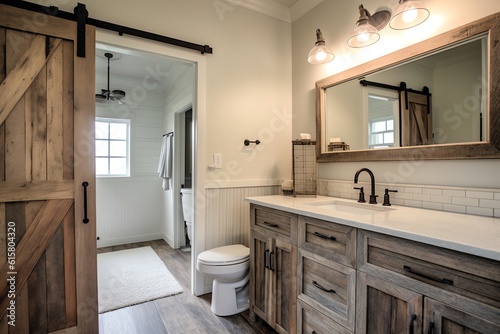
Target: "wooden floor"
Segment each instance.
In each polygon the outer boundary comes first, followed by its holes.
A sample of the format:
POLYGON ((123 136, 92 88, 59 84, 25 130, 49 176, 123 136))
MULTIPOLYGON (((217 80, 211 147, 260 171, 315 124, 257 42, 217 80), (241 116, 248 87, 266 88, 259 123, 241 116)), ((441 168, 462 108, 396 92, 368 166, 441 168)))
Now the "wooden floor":
POLYGON ((210 309, 211 293, 198 298, 190 293, 190 259, 191 253, 173 249, 163 240, 152 241, 98 249, 98 253, 148 246, 152 247, 163 261, 169 270, 183 287, 184 293, 105 313, 99 315, 99 332, 103 334, 110 334, 114 333, 127 334, 139 333, 144 334, 167 333, 208 333, 212 334, 225 333, 277 333, 263 321, 251 322, 248 318, 248 311, 230 317, 219 317, 213 314, 210 309))

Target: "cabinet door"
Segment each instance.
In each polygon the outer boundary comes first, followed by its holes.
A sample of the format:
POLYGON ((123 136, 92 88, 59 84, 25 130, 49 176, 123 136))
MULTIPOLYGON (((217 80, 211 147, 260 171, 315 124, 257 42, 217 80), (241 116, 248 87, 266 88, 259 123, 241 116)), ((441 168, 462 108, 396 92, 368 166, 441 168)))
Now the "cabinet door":
POLYGON ((456 309, 450 306, 429 298, 425 298, 424 314, 424 325, 425 323, 424 333, 435 334, 473 334, 480 333, 485 334, 500 333, 500 326, 477 316, 456 309))
POLYGON ((295 246, 277 239, 273 240, 274 246, 274 250, 269 262, 270 270, 274 275, 274 306, 271 311, 274 313, 275 324, 274 326, 278 333, 296 333, 296 285, 297 251, 295 246))
POLYGON ((251 318, 255 314, 264 320, 268 322, 268 310, 270 309, 269 300, 272 295, 272 278, 270 270, 267 269, 270 258, 270 250, 271 246, 268 238, 252 230, 251 245, 251 265, 250 269, 251 273, 251 295, 250 300, 251 310, 251 318))
POLYGON ((422 333, 422 314, 423 296, 407 289, 398 286, 375 277, 359 272, 357 283, 357 291, 358 295, 356 309, 356 333, 362 334, 369 333, 422 333))

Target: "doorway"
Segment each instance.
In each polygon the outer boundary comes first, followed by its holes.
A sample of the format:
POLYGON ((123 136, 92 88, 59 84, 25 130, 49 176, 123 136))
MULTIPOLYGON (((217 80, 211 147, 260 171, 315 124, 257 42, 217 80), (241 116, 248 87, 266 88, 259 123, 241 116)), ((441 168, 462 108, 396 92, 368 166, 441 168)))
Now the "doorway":
MULTIPOLYGON (((202 237, 205 233, 205 220, 203 208, 199 204, 198 198, 202 198, 206 176, 206 166, 202 163, 206 154, 206 141, 204 140, 206 136, 206 91, 207 73, 206 56, 196 52, 190 51, 160 43, 136 38, 128 36, 120 36, 110 32, 99 29, 96 33, 96 41, 109 44, 171 57, 180 60, 189 61, 193 64, 195 81, 193 84, 193 94, 191 98, 193 110, 193 136, 194 140, 192 190, 193 188, 193 197, 195 198, 193 211, 195 224, 191 255, 191 285, 192 293, 196 295, 201 295, 204 291, 204 284, 202 275, 196 272, 196 258, 199 252, 205 249, 205 241, 202 237)), ((175 190, 178 194, 179 189, 175 190)))
POLYGON ((192 105, 190 104, 175 113, 175 124, 174 131, 177 135, 174 152, 176 163, 174 170, 174 180, 178 180, 181 189, 180 190, 179 204, 181 208, 176 216, 176 224, 178 227, 178 232, 177 239, 182 250, 187 252, 191 250, 191 245, 193 238, 193 194, 192 190, 193 184, 194 134, 193 112, 192 105))
MULTIPOLYGON (((122 91, 121 98, 107 99, 102 103, 96 103, 96 115, 107 120, 127 121, 129 125, 129 148, 127 154, 129 169, 121 175, 108 175, 97 180, 97 196, 99 204, 97 210, 97 229, 98 247, 106 247, 163 239, 173 248, 179 248, 186 244, 184 223, 180 209, 179 190, 181 185, 177 180, 175 167, 167 190, 162 187, 162 180, 158 176, 157 169, 162 138, 164 134, 173 133, 172 138, 184 140, 188 145, 182 145, 182 150, 174 149, 172 157, 174 161, 182 160, 182 183, 193 186, 194 144, 194 115, 193 100, 195 96, 191 88, 195 86, 195 68, 191 62, 153 53, 105 43, 97 43, 96 72, 96 95, 102 87, 112 92, 116 90, 122 91), (175 122, 178 114, 182 114, 184 127, 178 132, 175 122), (177 106, 187 104, 189 108, 179 111, 177 106), (184 89, 178 89, 179 82, 184 82, 184 89), (110 62, 109 53, 114 54, 110 62), (180 212, 181 224, 177 217, 180 212), (177 156, 182 151, 182 159, 177 156)), ((105 151, 110 156, 117 156, 110 150, 117 141, 111 137, 105 151)))

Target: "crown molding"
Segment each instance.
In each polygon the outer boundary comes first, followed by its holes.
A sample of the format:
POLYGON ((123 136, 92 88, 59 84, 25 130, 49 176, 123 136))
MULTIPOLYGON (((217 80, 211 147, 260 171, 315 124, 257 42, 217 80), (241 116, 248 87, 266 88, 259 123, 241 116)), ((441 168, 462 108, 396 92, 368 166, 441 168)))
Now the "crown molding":
POLYGON ((288 23, 291 23, 323 1, 324 0, 300 0, 290 8, 280 4, 267 0, 225 0, 229 3, 266 15, 288 23))
POLYGON ((294 22, 313 8, 323 2, 323 0, 300 0, 295 3, 295 4, 291 6, 290 11, 291 22, 294 22))

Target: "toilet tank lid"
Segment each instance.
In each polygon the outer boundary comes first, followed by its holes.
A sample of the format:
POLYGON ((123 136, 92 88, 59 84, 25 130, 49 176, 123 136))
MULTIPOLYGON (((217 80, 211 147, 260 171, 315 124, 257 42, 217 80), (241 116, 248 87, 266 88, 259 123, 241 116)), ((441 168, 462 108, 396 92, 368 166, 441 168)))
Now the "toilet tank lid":
POLYGON ((204 262, 209 263, 226 263, 233 262, 249 257, 250 253, 250 249, 246 246, 239 244, 234 245, 224 246, 220 247, 211 249, 203 252, 198 255, 198 259, 204 262))

